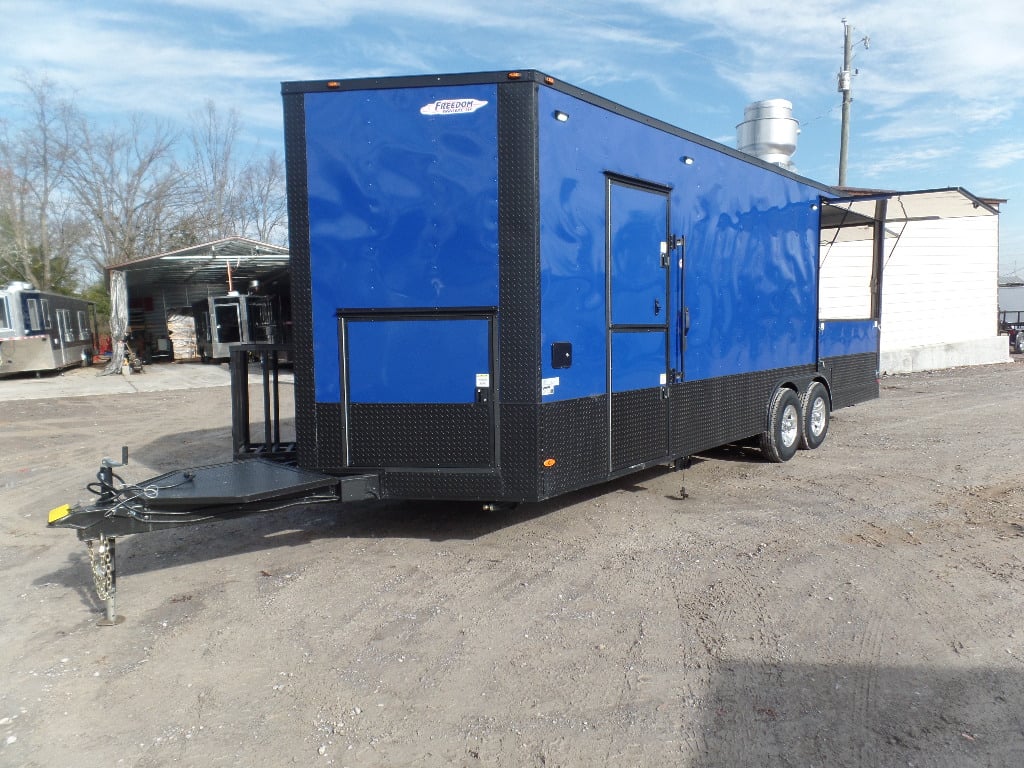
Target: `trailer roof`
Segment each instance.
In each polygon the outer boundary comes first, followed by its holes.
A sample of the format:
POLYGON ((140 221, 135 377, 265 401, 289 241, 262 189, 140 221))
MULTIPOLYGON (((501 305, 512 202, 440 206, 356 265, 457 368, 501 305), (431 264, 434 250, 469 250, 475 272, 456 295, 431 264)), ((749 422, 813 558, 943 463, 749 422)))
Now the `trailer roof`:
POLYGON ((355 91, 461 85, 526 82, 558 90, 612 112, 651 126, 781 175, 786 176, 820 190, 826 198, 838 194, 834 187, 798 174, 744 152, 633 109, 539 71, 531 69, 512 69, 486 72, 400 76, 282 82, 281 91, 283 96, 340 91, 355 91))
POLYGON ((833 209, 831 223, 822 222, 822 227, 846 226, 875 220, 874 202, 881 199, 890 200, 886 221, 891 222, 998 214, 998 204, 1005 200, 981 199, 961 187, 916 191, 869 190, 835 186, 806 177, 751 155, 617 103, 534 69, 515 69, 457 74, 437 74, 282 82, 281 91, 284 96, 319 92, 425 87, 435 85, 463 85, 510 82, 529 82, 557 89, 612 111, 683 137, 689 140, 797 180, 820 190, 826 203, 852 203, 843 207, 847 214, 837 217, 833 209), (853 214, 859 215, 861 222, 854 221, 853 214))

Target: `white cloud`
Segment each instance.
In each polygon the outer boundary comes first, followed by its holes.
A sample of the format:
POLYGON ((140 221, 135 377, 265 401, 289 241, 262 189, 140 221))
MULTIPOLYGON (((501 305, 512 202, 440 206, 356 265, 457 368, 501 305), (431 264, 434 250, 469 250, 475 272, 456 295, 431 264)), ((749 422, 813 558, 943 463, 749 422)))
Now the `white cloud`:
POLYGON ((1013 0, 992 0, 984 4, 952 0, 937 10, 929 0, 869 0, 852 7, 839 0, 826 0, 809 6, 802 0, 778 0, 768 8, 752 9, 749 0, 564 0, 560 2, 485 3, 473 0, 424 3, 420 0, 159 0, 107 10, 96 0, 36 0, 4 8, 9 40, 0 57, 0 91, 17 92, 11 61, 45 72, 110 111, 136 109, 172 116, 207 98, 242 111, 244 121, 271 127, 280 124, 279 80, 448 71, 451 60, 464 62, 461 70, 533 65, 598 93, 646 93, 663 99, 662 109, 646 110, 680 123, 700 116, 706 131, 718 135, 741 119, 741 99, 790 98, 806 120, 827 114, 834 121, 839 100, 834 82, 842 57, 842 16, 849 12, 856 39, 871 35, 871 49, 856 48, 854 125, 861 138, 879 145, 907 145, 933 138, 963 135, 1007 122, 1024 89, 1024 15, 1013 0), (724 82, 719 92, 707 90, 710 69, 724 82), (317 42, 295 47, 296 34, 317 42))
POLYGON ((871 158, 866 162, 862 162, 859 169, 860 175, 867 179, 884 179, 900 175, 913 170, 931 167, 939 160, 943 160, 955 156, 959 151, 957 147, 947 145, 917 148, 910 151, 895 151, 883 152, 877 150, 864 156, 871 158))
POLYGON ((984 149, 979 155, 976 163, 979 167, 987 169, 1000 169, 1024 161, 1024 141, 1018 140, 1011 140, 984 149))

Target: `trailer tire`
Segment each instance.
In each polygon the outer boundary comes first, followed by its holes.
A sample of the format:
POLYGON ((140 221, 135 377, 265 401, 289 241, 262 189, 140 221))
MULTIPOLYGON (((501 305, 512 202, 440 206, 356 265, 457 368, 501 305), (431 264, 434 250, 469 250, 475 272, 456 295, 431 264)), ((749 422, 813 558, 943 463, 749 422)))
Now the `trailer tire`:
POLYGON ((820 382, 814 381, 809 385, 802 398, 801 406, 802 410, 800 447, 809 450, 817 449, 825 440, 829 429, 831 405, 829 395, 824 385, 820 382))
POLYGON ((794 456, 800 444, 802 419, 800 399, 794 391, 783 386, 775 392, 769 405, 766 426, 760 438, 760 448, 765 459, 773 463, 786 462, 794 456))

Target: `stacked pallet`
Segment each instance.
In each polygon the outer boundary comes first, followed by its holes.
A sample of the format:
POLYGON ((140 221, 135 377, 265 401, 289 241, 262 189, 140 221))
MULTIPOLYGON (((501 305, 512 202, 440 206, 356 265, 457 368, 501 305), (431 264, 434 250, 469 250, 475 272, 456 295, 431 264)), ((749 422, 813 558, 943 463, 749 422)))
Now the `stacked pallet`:
POLYGON ((198 358, 198 353, 195 329, 195 322, 190 307, 180 309, 170 309, 167 313, 167 325, 170 339, 172 344, 174 359, 178 361, 194 360, 198 358))

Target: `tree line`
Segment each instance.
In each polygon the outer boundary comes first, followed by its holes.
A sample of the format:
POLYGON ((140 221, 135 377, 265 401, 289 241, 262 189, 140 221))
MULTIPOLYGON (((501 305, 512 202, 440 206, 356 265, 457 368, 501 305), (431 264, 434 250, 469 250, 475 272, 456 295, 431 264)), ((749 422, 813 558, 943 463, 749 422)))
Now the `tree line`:
POLYGON ((136 113, 115 124, 99 124, 88 117, 47 78, 20 80, 24 90, 22 106, 13 119, 0 120, 0 285, 16 279, 31 283, 40 289, 72 294, 102 287, 103 268, 229 236, 242 236, 282 245, 287 237, 284 163, 278 150, 258 151, 242 156, 240 119, 235 111, 221 112, 211 100, 190 114, 185 128, 136 113))

